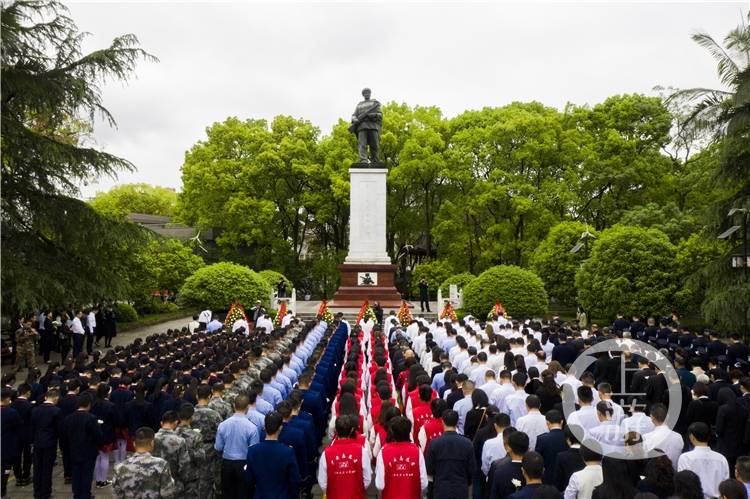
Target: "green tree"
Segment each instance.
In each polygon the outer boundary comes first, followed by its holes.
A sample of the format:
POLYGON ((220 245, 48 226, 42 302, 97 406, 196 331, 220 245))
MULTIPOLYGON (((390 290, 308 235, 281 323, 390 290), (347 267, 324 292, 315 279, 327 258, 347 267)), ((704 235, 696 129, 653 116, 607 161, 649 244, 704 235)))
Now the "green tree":
POLYGON ((692 217, 680 210, 676 204, 672 202, 661 204, 651 202, 644 205, 637 206, 625 212, 619 222, 624 225, 640 226, 645 228, 652 227, 657 229, 667 234, 672 242, 676 244, 681 240, 687 237, 697 229, 697 221, 696 217, 692 217))
POLYGON ((270 294, 270 287, 264 278, 257 273, 244 266, 227 262, 222 262, 200 268, 192 275, 186 279, 180 291, 179 301, 184 304, 196 308, 206 307, 214 311, 223 310, 228 310, 232 303, 238 301, 248 307, 258 299, 267 305, 270 294))
MULTIPOLYGON (((577 272, 587 255, 586 247, 575 253, 571 253, 571 249, 579 242, 583 233, 587 230, 595 236, 597 232, 580 222, 564 221, 554 226, 549 232, 546 237, 537 247, 531 258, 531 267, 544 282, 549 296, 561 303, 568 305, 575 305, 576 295, 575 276, 577 272)), ((594 242, 593 237, 584 242, 590 248, 594 242)))
POLYGON ((442 260, 426 260, 417 264, 413 270, 411 282, 411 293, 415 296, 419 297, 419 283, 422 278, 427 279, 429 287, 430 299, 435 299, 437 294, 437 290, 442 283, 455 272, 451 265, 447 262, 442 260))
POLYGON ((152 279, 152 286, 150 290, 164 290, 177 291, 188 277, 204 266, 205 262, 188 247, 176 239, 154 238, 146 248, 142 255, 148 274, 152 279))
POLYGON ((292 289, 294 286, 292 282, 285 276, 281 273, 270 269, 266 269, 257 273, 268 283, 269 287, 275 290, 280 280, 284 281, 287 289, 287 293, 291 294, 292 289))
POLYGON ((513 317, 520 318, 538 316, 545 313, 548 309, 548 298, 543 282, 534 272, 511 265, 501 265, 490 268, 469 283, 464 289, 464 308, 477 317, 485 318, 497 301, 501 302, 508 313, 513 317))
POLYGON ((675 278, 675 249, 666 234, 654 228, 648 229, 618 225, 601 232, 592 249, 591 255, 578 270, 575 279, 579 302, 594 316, 609 318, 620 312, 625 313, 658 314, 667 312, 674 303, 674 296, 677 286, 675 278))
POLYGON ((131 255, 143 241, 142 231, 133 225, 102 217, 88 205, 74 198, 80 183, 102 175, 114 176, 119 170, 133 170, 133 165, 126 160, 85 145, 80 139, 93 125, 95 114, 113 126, 115 120, 102 103, 100 85, 105 80, 127 80, 139 59, 156 60, 138 47, 136 36, 126 35, 115 38, 109 47, 85 54, 81 52, 82 35, 60 2, 41 0, 19 0, 2 4, 0 15, 3 36, 0 77, 2 81, 1 132, 3 144, 2 167, 2 285, 3 311, 9 313, 36 306, 88 302, 100 297, 122 297, 130 291, 129 271, 131 255))
MULTIPOLYGON (((719 195, 713 200, 711 213, 706 217, 706 224, 711 229, 704 232, 709 240, 732 221, 727 219, 727 214, 731 208, 750 208, 750 95, 750 23, 743 22, 726 35, 722 44, 706 33, 696 33, 692 39, 707 50, 717 61, 717 71, 722 89, 696 88, 677 91, 670 99, 684 99, 695 104, 692 112, 683 122, 712 133, 718 154, 718 159, 712 177, 719 195)), ((729 255, 733 248, 733 243, 724 244, 720 256, 700 270, 705 293, 701 308, 704 318, 726 330, 736 331, 747 325, 750 318, 750 283, 747 279, 747 273, 739 272, 730 266, 729 255)))
POLYGON ((106 215, 118 218, 123 218, 130 213, 137 213, 153 215, 172 216, 174 212, 178 196, 174 190, 142 183, 136 184, 126 184, 115 187, 106 192, 98 193, 90 202, 91 206, 99 212, 106 215))
POLYGON ((182 168, 183 190, 178 203, 180 215, 186 222, 200 226, 221 229, 217 241, 219 245, 239 249, 246 248, 247 262, 257 267, 273 266, 289 271, 298 263, 306 240, 312 233, 313 199, 318 200, 319 196, 312 193, 312 179, 321 169, 317 152, 318 130, 307 121, 279 115, 270 125, 264 120, 230 118, 207 129, 207 140, 197 143, 187 154, 182 168))

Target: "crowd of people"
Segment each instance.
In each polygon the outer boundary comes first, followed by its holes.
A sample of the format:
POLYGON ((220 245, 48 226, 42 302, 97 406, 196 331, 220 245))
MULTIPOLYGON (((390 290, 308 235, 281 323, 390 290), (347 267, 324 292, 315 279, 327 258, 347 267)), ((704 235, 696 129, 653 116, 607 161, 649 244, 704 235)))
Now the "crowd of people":
MULTIPOLYGON (((366 319, 351 326, 340 313, 331 324, 286 317, 283 328, 207 327, 218 320, 210 314, 197 314, 194 325, 89 355, 84 351, 60 364, 50 364, 44 376, 34 368, 20 385, 5 378, 2 394, 2 457, 4 497, 11 470, 17 487, 33 483, 35 498, 51 497, 53 468, 59 459, 74 497, 89 499, 92 488, 111 490, 115 497, 282 498, 310 497, 320 489, 328 499, 363 498, 374 488, 382 498, 599 499, 710 498, 747 499, 750 486, 750 383, 747 345, 735 336, 724 342, 711 331, 694 332, 669 318, 618 318, 608 327, 584 327, 557 319, 514 321, 501 315, 482 320, 468 316, 459 321, 416 319, 402 326, 393 312, 378 323, 366 319)), ((23 327, 36 334, 31 317, 23 327)), ((252 318, 266 316, 258 307, 252 318)))

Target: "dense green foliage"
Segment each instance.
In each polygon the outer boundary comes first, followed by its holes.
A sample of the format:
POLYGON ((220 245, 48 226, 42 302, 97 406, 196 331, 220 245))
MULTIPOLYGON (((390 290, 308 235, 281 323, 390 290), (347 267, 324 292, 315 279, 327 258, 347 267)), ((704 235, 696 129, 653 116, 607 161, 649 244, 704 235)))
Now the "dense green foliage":
POLYGON ((177 240, 155 237, 150 242, 138 255, 139 260, 142 265, 143 276, 141 281, 142 287, 147 292, 168 290, 176 292, 182 285, 186 279, 205 264, 202 258, 194 253, 190 248, 177 240))
POLYGON ((138 320, 138 314, 134 306, 128 303, 124 302, 118 302, 114 310, 116 317, 118 322, 127 323, 134 322, 138 320))
POLYGON ((507 313, 516 318, 538 316, 545 313, 548 309, 548 298, 543 282, 534 272, 511 265, 500 265, 491 268, 479 275, 464 288, 464 308, 477 317, 485 318, 497 301, 502 303, 507 313))
POLYGON ((187 278, 180 291, 179 301, 187 306, 198 308, 207 308, 215 311, 228 310, 233 302, 238 301, 247 307, 252 306, 256 300, 260 300, 267 305, 270 293, 270 286, 259 274, 244 266, 227 262, 222 262, 200 268, 194 274, 187 278))
POLYGON ((638 313, 655 314, 666 314, 674 302, 674 294, 677 288, 675 277, 675 248, 664 233, 659 230, 617 225, 602 232, 593 246, 590 258, 580 267, 575 278, 579 301, 591 316, 604 317, 612 317, 619 312, 626 314, 638 313))
POLYGON ((287 290, 287 294, 290 295, 292 290, 293 285, 291 281, 285 276, 281 273, 270 269, 266 269, 258 273, 268 284, 275 291, 280 279, 283 279, 286 285, 287 290))
POLYGON ((3 37, 0 76, 2 83, 1 127, 2 141, 2 309, 9 314, 39 306, 86 303, 100 297, 117 298, 126 296, 132 289, 129 274, 132 253, 143 241, 142 231, 138 227, 101 216, 88 205, 74 198, 82 181, 134 168, 128 161, 96 149, 85 143, 96 115, 111 125, 114 120, 101 101, 101 83, 106 80, 125 80, 130 77, 138 59, 154 59, 139 48, 137 39, 132 35, 117 36, 109 47, 86 54, 80 52, 84 36, 68 16, 66 6, 50 0, 19 0, 2 3, 0 15, 3 37), (91 237, 82 236, 82 229, 91 237))
POLYGON ((443 297, 449 297, 449 285, 456 285, 460 289, 466 286, 471 281, 477 277, 472 274, 467 272, 457 274, 453 275, 444 280, 440 286, 442 293, 443 297))
POLYGON ((155 215, 172 216, 177 202, 177 194, 174 190, 142 183, 121 185, 113 188, 106 192, 98 193, 90 202, 94 209, 103 214, 118 218, 123 218, 129 213, 137 213, 155 215))
POLYGON ((574 305, 576 296, 575 274, 586 257, 595 240, 590 237, 583 240, 584 245, 577 253, 571 253, 571 249, 581 241, 582 234, 587 230, 596 237, 596 233, 581 222, 566 221, 555 225, 540 244, 532 255, 530 263, 532 268, 545 283, 545 287, 550 297, 563 304, 574 305))
POLYGON ((411 292, 414 297, 419 297, 419 283, 423 278, 427 280, 429 293, 431 299, 435 299, 437 294, 437 290, 443 282, 455 272, 451 265, 447 261, 439 260, 434 260, 430 261, 423 261, 417 264, 413 270, 412 275, 411 288, 411 292))

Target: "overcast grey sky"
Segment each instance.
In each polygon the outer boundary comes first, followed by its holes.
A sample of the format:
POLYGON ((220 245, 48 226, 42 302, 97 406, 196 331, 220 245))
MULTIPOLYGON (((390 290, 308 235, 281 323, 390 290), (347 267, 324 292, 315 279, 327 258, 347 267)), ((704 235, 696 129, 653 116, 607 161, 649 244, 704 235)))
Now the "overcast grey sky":
POLYGON ((82 189, 85 197, 120 183, 143 182, 177 188, 181 186, 180 169, 186 151, 205 136, 206 127, 229 116, 263 118, 286 114, 311 120, 326 135, 339 117, 349 118, 363 86, 370 86, 380 102, 396 101, 416 105, 438 105, 448 117, 466 110, 532 100, 560 108, 567 102, 596 104, 612 94, 636 92, 650 93, 655 85, 682 87, 717 86, 714 60, 690 39, 691 32, 704 29, 720 39, 739 22, 748 2, 724 3, 531 3, 527 2, 471 4, 433 3, 163 3, 133 2, 68 4, 79 29, 93 33, 84 46, 88 50, 107 45, 117 34, 132 33, 139 37, 142 47, 159 58, 159 63, 140 62, 136 77, 127 84, 113 83, 103 86, 104 102, 119 123, 116 130, 99 124, 94 134, 99 147, 133 161, 139 171, 121 174, 118 179, 104 178, 82 189))

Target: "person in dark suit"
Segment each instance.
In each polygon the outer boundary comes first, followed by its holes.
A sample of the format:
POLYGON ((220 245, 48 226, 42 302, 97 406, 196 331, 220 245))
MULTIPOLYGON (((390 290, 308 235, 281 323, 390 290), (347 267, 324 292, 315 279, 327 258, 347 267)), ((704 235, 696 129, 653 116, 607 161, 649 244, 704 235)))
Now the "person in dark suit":
POLYGON ((570 343, 567 342, 571 339, 562 334, 560 337, 559 343, 553 347, 552 354, 552 360, 557 361, 564 367, 574 362, 577 356, 577 352, 570 343))
MULTIPOLYGON (((585 465, 580 453, 580 444, 578 440, 570 426, 566 426, 564 431, 567 443, 569 448, 558 455, 555 463, 555 467, 553 475, 554 484, 560 492, 564 492, 573 473, 583 469, 585 465)), ((582 435, 584 430, 579 427, 578 429, 582 435)))
POLYGON ((245 471, 245 479, 253 493, 252 497, 260 499, 291 499, 299 497, 300 474, 294 450, 279 441, 283 418, 279 413, 274 411, 268 414, 265 419, 265 427, 266 439, 248 449, 245 471))
POLYGON ((511 462, 499 467, 495 472, 493 478, 493 482, 489 497, 492 499, 505 499, 518 490, 513 481, 520 481, 523 486, 525 483, 521 467, 523 455, 528 451, 529 441, 528 435, 523 432, 517 431, 509 434, 506 450, 511 458, 511 462))
POLYGON ((732 388, 728 373, 724 369, 716 368, 711 370, 709 374, 713 378, 713 382, 709 386, 709 398, 717 402, 719 393, 722 388, 732 388))
MULTIPOLYGON (((473 447, 471 441, 456 432, 459 416, 455 410, 446 410, 442 417, 444 429, 443 434, 430 442, 426 458, 426 467, 427 475, 433 477, 433 499, 450 499, 458 497, 467 497, 470 485, 474 476, 476 466, 473 447)), ((480 485, 473 492, 474 499, 482 499, 482 489, 480 485)))
MULTIPOLYGON (((78 378, 73 378, 68 380, 65 386, 67 393, 59 399, 58 406, 61 410, 61 421, 64 421, 67 416, 76 411, 78 396, 80 392, 80 382, 78 378)), ((72 469, 70 459, 70 450, 66 440, 61 435, 60 442, 60 448, 62 456, 63 467, 64 483, 67 485, 72 483, 72 469)))
POLYGON ((702 422, 706 424, 710 427, 715 423, 718 406, 717 402, 709 399, 709 392, 708 388, 704 383, 696 382, 692 389, 693 399, 688 405, 686 412, 686 418, 688 426, 695 422, 702 422))
POLYGON ((7 485, 11 470, 20 454, 20 433, 24 423, 22 418, 16 410, 11 405, 12 388, 4 386, 2 389, 0 407, 1 444, 0 455, 2 463, 2 497, 6 497, 7 491, 7 485))
POLYGON ((630 327, 630 323, 624 318, 623 314, 618 313, 616 318, 612 325, 612 330, 618 334, 620 337, 622 332, 630 327))
POLYGON ((539 453, 543 458, 544 462, 544 473, 543 480, 545 484, 553 485, 554 481, 554 473, 557 457, 559 454, 568 449, 568 445, 566 439, 562 426, 563 416, 561 412, 557 410, 549 410, 545 416, 549 432, 539 435, 536 442, 535 451, 539 453))
POLYGON ((650 368, 648 360, 643 357, 639 357, 637 362, 638 364, 638 370, 633 373, 630 385, 630 392, 642 394, 637 396, 638 400, 645 403, 645 396, 649 377, 654 376, 655 372, 654 370, 650 368))
POLYGON ((421 312, 425 311, 430 312, 429 301, 429 285, 426 279, 422 278, 418 284, 420 295, 420 304, 421 312))
POLYGON ((651 407, 658 403, 668 404, 668 389, 669 387, 664 373, 656 365, 655 374, 649 377, 648 378, 646 384, 646 399, 647 407, 651 407))
POLYGON ((747 345, 741 342, 739 334, 734 333, 730 336, 731 340, 731 343, 727 349, 726 357, 730 367, 734 367, 737 362, 740 361, 747 363, 750 352, 747 345))
POLYGON ((544 461, 541 455, 534 451, 530 451, 523 455, 521 466, 522 472, 525 484, 521 489, 509 496, 509 499, 532 499, 538 488, 542 486, 542 477, 544 470, 544 461))
POLYGON ((710 358, 714 358, 725 357, 727 353, 727 346, 724 342, 720 340, 717 333, 711 331, 709 334, 710 341, 707 347, 707 353, 710 358))
POLYGON ((32 390, 30 384, 24 383, 19 386, 18 391, 18 395, 10 405, 16 410, 23 420, 23 425, 20 430, 19 435, 19 440, 20 452, 13 466, 17 486, 25 486, 31 483, 30 474, 31 474, 32 458, 31 454, 32 444, 31 415, 33 407, 30 401, 32 390))
POLYGON ((103 434, 97 419, 89 412, 92 405, 92 399, 89 393, 84 393, 78 398, 77 409, 64 420, 62 435, 71 451, 72 489, 74 499, 92 499, 91 487, 96 459, 103 439, 103 434))
POLYGON ((44 398, 44 402, 32 410, 31 418, 33 437, 33 482, 35 498, 50 498, 52 493, 52 477, 53 469, 61 427, 62 420, 61 416, 62 412, 57 405, 59 397, 58 389, 50 388, 44 398))

